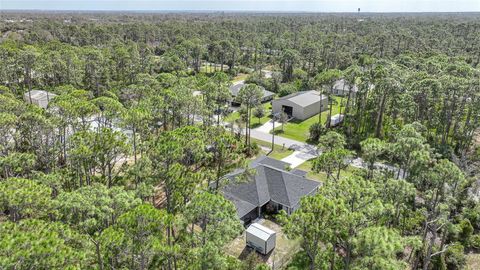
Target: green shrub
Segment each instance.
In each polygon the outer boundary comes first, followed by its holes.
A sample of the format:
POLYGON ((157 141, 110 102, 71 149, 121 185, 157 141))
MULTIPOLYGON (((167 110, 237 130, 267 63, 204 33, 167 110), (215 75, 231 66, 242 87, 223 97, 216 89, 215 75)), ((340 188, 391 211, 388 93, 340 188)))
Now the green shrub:
POLYGON ((469 246, 475 249, 480 250, 480 234, 476 234, 471 236, 469 242, 469 246))
POLYGON ((466 263, 466 258, 464 252, 464 248, 460 243, 456 243, 448 247, 447 251, 445 253, 445 260, 446 268, 449 270, 463 269, 466 263))
POLYGON ((473 233, 474 229, 472 225, 468 219, 463 219, 458 225, 458 239, 462 244, 467 245, 468 245, 470 238, 473 233))
POLYGON ((321 124, 317 122, 313 124, 312 124, 309 129, 309 140, 313 143, 317 143, 319 139, 326 131, 325 127, 321 124))

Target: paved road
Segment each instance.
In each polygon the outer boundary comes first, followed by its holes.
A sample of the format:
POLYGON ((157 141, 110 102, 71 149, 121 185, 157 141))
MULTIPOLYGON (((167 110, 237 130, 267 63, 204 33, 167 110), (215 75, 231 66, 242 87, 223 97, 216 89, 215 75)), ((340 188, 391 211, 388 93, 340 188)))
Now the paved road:
MULTIPOLYGON (((281 145, 291 149, 295 150, 292 154, 282 159, 282 161, 289 163, 292 168, 294 168, 311 159, 316 157, 320 154, 316 146, 302 142, 278 136, 275 136, 274 141, 276 145, 281 145)), ((269 133, 272 128, 272 120, 259 127, 251 130, 251 137, 262 141, 271 143, 272 139, 272 134, 269 133)), ((377 162, 374 164, 377 169, 382 169, 392 171, 397 175, 399 169, 397 167, 387 164, 377 162)), ((351 161, 351 166, 367 169, 367 165, 359 156, 351 161)), ((272 71, 266 70, 262 70, 266 78, 272 78, 272 71)), ((400 178, 404 178, 404 172, 400 169, 400 178)), ((240 83, 245 81, 239 81, 234 84, 240 83)), ((275 124, 280 126, 280 122, 275 124)), ((245 130, 242 130, 243 134, 245 134, 245 130)), ((406 172, 405 176, 409 174, 406 172)))
MULTIPOLYGON (((316 147, 312 145, 294 140, 278 136, 274 136, 275 144, 284 146, 290 149, 295 150, 292 154, 282 159, 282 161, 289 163, 291 168, 294 168, 309 160, 318 156, 318 152, 316 147)), ((272 134, 269 133, 273 128, 273 122, 274 121, 270 120, 263 125, 257 128, 251 130, 251 135, 253 138, 267 142, 271 142, 272 138, 272 134)), ((278 126, 282 125, 279 123, 274 123, 278 126)))
MULTIPOLYGON (((266 133, 269 133, 273 128, 273 120, 269 120, 264 124, 259 127, 255 128, 255 130, 266 133)), ((280 125, 281 127, 281 123, 277 122, 275 122, 275 126, 279 127, 280 125)))

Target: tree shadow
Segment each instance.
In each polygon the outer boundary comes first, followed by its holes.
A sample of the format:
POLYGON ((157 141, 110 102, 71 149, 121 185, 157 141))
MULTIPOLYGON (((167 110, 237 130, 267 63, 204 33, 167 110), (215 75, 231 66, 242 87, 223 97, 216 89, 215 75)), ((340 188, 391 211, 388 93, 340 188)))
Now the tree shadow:
POLYGON ((258 122, 250 124, 250 128, 252 128, 253 129, 258 127, 262 125, 261 123, 258 122))

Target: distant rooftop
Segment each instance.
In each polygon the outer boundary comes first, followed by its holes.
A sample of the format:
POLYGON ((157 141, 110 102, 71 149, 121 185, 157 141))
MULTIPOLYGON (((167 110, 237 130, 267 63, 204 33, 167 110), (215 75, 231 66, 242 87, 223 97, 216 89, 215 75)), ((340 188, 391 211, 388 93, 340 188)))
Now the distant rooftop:
MULTIPOLYGON (((279 98, 279 100, 288 100, 300 106, 305 107, 318 102, 321 94, 317 91, 313 90, 307 90, 309 91, 304 91, 296 92, 286 96, 279 98)), ((321 96, 322 101, 323 100, 328 98, 324 95, 321 95, 321 96)))
MULTIPOLYGON (((247 85, 243 82, 239 82, 239 83, 234 84, 231 86, 230 87, 230 91, 232 95, 232 96, 236 97, 239 93, 242 88, 247 85)), ((275 95, 274 93, 267 90, 264 87, 260 86, 259 86, 263 91, 263 97, 261 98, 264 98, 275 95)))
POLYGON ((333 89, 345 91, 347 91, 351 90, 353 92, 358 92, 358 87, 355 85, 351 86, 347 84, 346 83, 345 79, 341 79, 336 81, 333 87, 333 89))

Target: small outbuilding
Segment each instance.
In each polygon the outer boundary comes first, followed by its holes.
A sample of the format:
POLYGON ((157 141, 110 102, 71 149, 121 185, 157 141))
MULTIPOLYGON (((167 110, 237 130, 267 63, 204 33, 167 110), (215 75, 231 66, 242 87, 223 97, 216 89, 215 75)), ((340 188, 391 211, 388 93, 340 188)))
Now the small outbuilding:
POLYGON ((331 127, 334 127, 341 124, 342 123, 344 119, 344 115, 342 114, 336 114, 331 117, 330 124, 331 127))
POLYGON ((349 93, 351 93, 351 97, 355 97, 355 96, 358 91, 358 87, 355 85, 348 85, 345 80, 346 79, 339 79, 341 80, 337 80, 334 85, 331 92, 333 95, 342 96, 348 96, 349 93))
POLYGON ((43 90, 32 90, 30 91, 29 91, 24 94, 24 98, 25 102, 37 105, 38 106, 45 109, 47 108, 49 103, 53 98, 57 96, 57 95, 47 91, 43 90))
POLYGON ((328 96, 322 95, 317 91, 314 90, 302 91, 294 93, 272 101, 272 109, 274 114, 285 112, 290 118, 294 118, 300 120, 304 120, 309 118, 323 111, 327 110, 328 106, 328 96))
POLYGON ((275 248, 276 242, 276 232, 258 223, 253 223, 247 228, 246 233, 246 245, 254 249, 260 253, 264 255, 269 253, 275 248))
MULTIPOLYGON (((235 105, 240 105, 240 103, 237 98, 238 95, 241 89, 247 85, 243 82, 239 82, 239 83, 234 84, 230 87, 230 91, 232 96, 232 104, 235 105)), ((265 87, 259 86, 262 90, 263 91, 263 95, 261 101, 263 103, 270 101, 275 97, 275 93, 269 91, 264 88, 265 87)))

